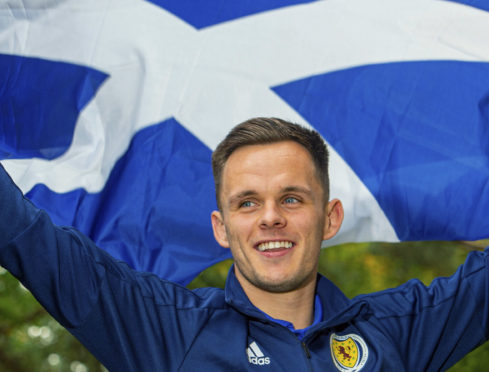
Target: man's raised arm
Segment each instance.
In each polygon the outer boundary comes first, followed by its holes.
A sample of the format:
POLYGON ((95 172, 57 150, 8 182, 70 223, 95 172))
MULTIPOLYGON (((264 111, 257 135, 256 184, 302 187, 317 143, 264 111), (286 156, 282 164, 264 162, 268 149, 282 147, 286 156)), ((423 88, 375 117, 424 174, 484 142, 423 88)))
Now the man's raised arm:
POLYGON ((206 321, 206 316, 195 317, 195 311, 180 312, 176 309, 178 301, 184 301, 189 310, 197 307, 200 299, 185 288, 162 280, 154 275, 146 273, 138 273, 100 249, 87 237, 73 228, 56 226, 51 221, 47 213, 36 208, 22 193, 0 164, 0 263, 27 287, 48 312, 73 334, 110 370, 140 371, 161 369, 174 371, 181 362, 199 329, 206 321), (181 327, 185 327, 184 338, 180 337, 181 327), (169 349, 164 345, 176 345, 180 347, 169 349))

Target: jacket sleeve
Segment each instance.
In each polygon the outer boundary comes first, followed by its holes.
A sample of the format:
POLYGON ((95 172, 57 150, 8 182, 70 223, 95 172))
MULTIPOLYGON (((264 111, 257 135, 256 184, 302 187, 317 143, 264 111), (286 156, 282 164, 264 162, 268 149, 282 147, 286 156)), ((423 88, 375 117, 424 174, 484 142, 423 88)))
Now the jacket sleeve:
POLYGON ((110 370, 141 371, 156 365, 162 366, 160 370, 176 370, 201 326, 206 322, 208 312, 206 308, 199 310, 200 297, 185 288, 163 280, 151 274, 136 272, 95 246, 93 242, 75 229, 55 226, 46 213, 38 209, 25 198, 0 164, 0 264, 8 270, 26 286, 51 315, 72 333, 110 370))
POLYGON ((371 306, 375 308, 376 317, 382 325, 383 331, 390 335, 393 344, 398 345, 409 371, 437 371, 447 369, 489 338, 489 256, 486 248, 486 252, 474 251, 469 254, 464 264, 459 267, 455 274, 450 277, 437 278, 428 287, 417 280, 412 280, 397 288, 384 291, 371 298, 371 306))
POLYGON ((98 296, 97 284, 103 280, 104 270, 99 266, 88 263, 94 259, 85 253, 93 248, 90 241, 74 230, 54 226, 45 212, 38 209, 28 200, 16 186, 2 167, 0 173, 0 264, 8 270, 33 292, 36 297, 49 312, 65 326, 72 327, 80 323, 87 315, 98 296), (84 296, 71 296, 69 300, 65 293, 75 293, 79 288, 83 288, 84 296))

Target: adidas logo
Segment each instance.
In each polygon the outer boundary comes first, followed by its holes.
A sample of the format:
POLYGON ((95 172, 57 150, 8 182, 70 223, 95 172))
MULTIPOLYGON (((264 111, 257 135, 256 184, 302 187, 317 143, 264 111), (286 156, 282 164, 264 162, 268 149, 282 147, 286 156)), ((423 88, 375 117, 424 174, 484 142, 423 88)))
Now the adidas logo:
POLYGON ((264 355, 254 340, 249 346, 247 349, 247 352, 249 363, 256 365, 266 365, 270 364, 270 359, 269 357, 265 357, 264 355))

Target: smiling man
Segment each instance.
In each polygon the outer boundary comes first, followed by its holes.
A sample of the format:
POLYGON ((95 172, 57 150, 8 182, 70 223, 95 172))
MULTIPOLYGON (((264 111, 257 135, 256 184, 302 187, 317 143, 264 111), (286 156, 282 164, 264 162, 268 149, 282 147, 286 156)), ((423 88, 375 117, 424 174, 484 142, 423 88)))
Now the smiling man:
POLYGON ((275 318, 290 321, 296 329, 306 328, 312 323, 319 253, 322 240, 328 239, 335 235, 341 225, 343 214, 341 203, 337 200, 328 201, 329 189, 327 166, 316 167, 312 155, 318 156, 317 163, 327 165, 327 153, 322 140, 317 133, 293 126, 276 119, 255 119, 236 127, 215 151, 213 161, 217 198, 220 211, 212 212, 212 222, 216 239, 223 247, 230 248, 235 262, 235 274, 249 299, 258 308, 275 318))
POLYGON ((72 333, 111 371, 427 371, 444 370, 487 339, 489 334, 489 268, 487 253, 473 251, 452 278, 438 278, 428 288, 415 279, 398 288, 349 299, 332 283, 316 271, 321 242, 334 236, 342 225, 343 211, 340 201, 329 199, 329 184, 326 146, 317 132, 276 118, 254 118, 235 127, 212 154, 218 209, 211 216, 215 238, 223 247, 230 248, 235 261, 227 280, 225 289, 203 288, 192 291, 147 273, 140 273, 115 260, 76 229, 54 226, 48 216, 29 203, 0 166, 0 264, 12 272, 38 299, 54 317, 72 333))

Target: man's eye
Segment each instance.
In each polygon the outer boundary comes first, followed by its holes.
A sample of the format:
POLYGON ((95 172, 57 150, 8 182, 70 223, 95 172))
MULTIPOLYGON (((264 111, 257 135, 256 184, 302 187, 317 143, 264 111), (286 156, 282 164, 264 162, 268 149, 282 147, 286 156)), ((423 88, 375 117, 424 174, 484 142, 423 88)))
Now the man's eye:
POLYGON ((284 201, 284 203, 289 204, 293 204, 299 202, 297 201, 299 200, 294 197, 287 197, 284 201))
POLYGON ((251 201, 245 201, 243 202, 242 202, 240 206, 243 207, 248 208, 246 207, 251 207, 255 204, 251 201))

